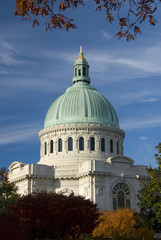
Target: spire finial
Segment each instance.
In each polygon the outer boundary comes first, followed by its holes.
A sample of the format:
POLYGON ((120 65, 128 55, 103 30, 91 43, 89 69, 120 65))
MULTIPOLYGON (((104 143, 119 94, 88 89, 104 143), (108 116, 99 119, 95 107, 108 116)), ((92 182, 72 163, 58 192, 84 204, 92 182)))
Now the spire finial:
POLYGON ((82 54, 83 53, 82 48, 82 44, 80 47, 80 54, 82 54))

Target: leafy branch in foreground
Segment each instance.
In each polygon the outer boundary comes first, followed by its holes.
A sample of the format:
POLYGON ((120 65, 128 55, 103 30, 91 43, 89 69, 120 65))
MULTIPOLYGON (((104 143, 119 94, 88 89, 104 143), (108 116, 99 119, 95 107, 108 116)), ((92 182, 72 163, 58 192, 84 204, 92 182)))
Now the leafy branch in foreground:
MULTIPOLYGON (((141 34, 141 30, 139 26, 142 23, 146 20, 148 20, 150 25, 154 26, 157 22, 154 15, 158 8, 158 4, 160 4, 160 0, 138 0, 140 1, 132 0, 93 0, 96 4, 96 11, 105 11, 106 15, 106 21, 110 23, 114 21, 118 21, 118 26, 119 30, 115 36, 119 39, 124 38, 128 41, 133 40, 137 37, 138 34, 141 34)), ((75 9, 81 6, 85 6, 86 4, 85 0, 66 0, 62 1, 54 0, 16 0, 15 3, 14 15, 22 17, 23 20, 31 20, 34 28, 35 25, 39 26, 40 22, 38 17, 45 18, 46 31, 49 30, 58 28, 59 29, 64 29, 67 30, 76 28, 76 25, 73 23, 74 19, 68 17, 61 13, 71 8, 75 9)))

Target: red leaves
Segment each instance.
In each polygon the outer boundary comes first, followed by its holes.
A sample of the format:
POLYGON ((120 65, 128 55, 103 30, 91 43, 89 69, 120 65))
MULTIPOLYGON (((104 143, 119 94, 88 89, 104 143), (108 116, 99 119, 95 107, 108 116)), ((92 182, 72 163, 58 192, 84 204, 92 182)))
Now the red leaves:
POLYGON ((65 239, 72 238, 76 239, 81 234, 87 234, 91 233, 96 225, 96 221, 99 215, 97 211, 96 205, 91 202, 90 200, 86 200, 82 197, 73 195, 67 196, 60 194, 50 193, 37 193, 21 197, 17 203, 14 207, 10 208, 7 215, 0 215, 0 225, 1 229, 0 234, 0 239, 7 240, 31 239, 53 239, 58 238, 65 239), (11 235, 6 231, 12 226, 10 225, 15 224, 11 235), (2 232, 5 233, 6 237, 5 239, 2 238, 2 232), (21 236, 20 234, 21 232, 25 233, 21 236), (13 237, 18 235, 17 239, 13 237))

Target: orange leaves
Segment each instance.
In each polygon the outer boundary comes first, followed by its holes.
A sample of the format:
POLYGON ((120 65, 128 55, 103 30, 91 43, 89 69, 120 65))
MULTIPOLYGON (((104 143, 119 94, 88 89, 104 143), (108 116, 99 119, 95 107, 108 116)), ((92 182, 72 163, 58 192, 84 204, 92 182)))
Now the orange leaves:
POLYGON ((39 26, 40 23, 38 19, 39 16, 47 18, 46 19, 45 23, 46 27, 46 30, 50 30, 54 28, 64 29, 67 31, 71 28, 76 28, 76 25, 72 23, 74 19, 70 18, 66 17, 67 16, 54 12, 56 11, 60 12, 61 10, 65 11, 68 8, 77 8, 79 4, 84 6, 84 0, 67 0, 61 1, 59 5, 55 3, 59 2, 56 0, 16 0, 15 2, 15 6, 14 15, 22 17, 23 20, 32 20, 33 24, 33 27, 38 26, 39 26))
POLYGON ((119 23, 118 27, 119 29, 115 36, 119 39, 124 38, 128 41, 135 40, 139 32, 140 35, 141 33, 141 29, 137 26, 147 19, 149 19, 149 23, 154 26, 157 22, 153 15, 157 9, 157 5, 156 1, 146 0, 132 1, 134 0, 95 0, 97 6, 96 10, 103 11, 104 9, 107 15, 107 16, 106 20, 110 23, 116 19, 119 23))
POLYGON ((59 10, 63 10, 63 11, 67 8, 65 3, 62 1, 59 6, 59 10))
POLYGON ((36 19, 34 19, 33 23, 33 27, 35 27, 35 25, 39 26, 39 21, 36 19))
POLYGON ((156 23, 156 21, 152 15, 149 15, 149 21, 151 25, 155 25, 156 23))
MULTIPOLYGON (((124 38, 128 41, 135 40, 139 33, 141 35, 141 29, 137 26, 142 23, 148 19, 150 24, 154 26, 157 22, 153 15, 157 9, 157 5, 156 1, 148 0, 140 0, 136 1, 132 0, 94 0, 97 6, 95 11, 105 11, 106 15, 106 20, 111 24, 114 20, 118 22, 118 26, 119 30, 115 36, 119 39, 124 38)), ((62 1, 54 0, 15 0, 15 6, 14 15, 22 17, 23 20, 32 20, 33 24, 33 28, 36 24, 38 27, 39 23, 38 17, 42 17, 46 19, 45 23, 46 27, 46 30, 50 30, 54 28, 63 29, 67 31, 72 28, 76 28, 76 26, 73 22, 73 19, 59 13, 62 11, 64 12, 70 8, 76 8, 79 6, 85 6, 85 0, 60 0, 62 1)))
POLYGON ((93 232, 93 236, 95 237, 104 238, 109 238, 115 240, 115 239, 134 240, 139 239, 139 240, 144 238, 144 239, 148 240, 152 239, 153 232, 152 232, 144 225, 143 221, 138 215, 135 211, 131 211, 130 209, 118 209, 117 211, 113 212, 102 212, 98 220, 99 224, 95 229, 93 232))
POLYGON ((57 28, 61 29, 65 28, 67 32, 70 28, 76 28, 76 25, 71 23, 73 20, 74 19, 69 19, 65 16, 61 14, 58 14, 56 15, 51 16, 51 17, 49 21, 45 23, 46 25, 46 31, 49 30, 54 29, 52 28, 57 28))

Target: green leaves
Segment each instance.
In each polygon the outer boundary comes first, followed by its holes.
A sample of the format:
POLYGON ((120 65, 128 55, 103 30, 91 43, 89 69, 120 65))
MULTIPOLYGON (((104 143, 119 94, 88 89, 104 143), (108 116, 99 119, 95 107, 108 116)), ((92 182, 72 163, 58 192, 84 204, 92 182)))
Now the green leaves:
POLYGON ((11 205, 15 204, 19 197, 19 194, 17 192, 17 187, 13 184, 15 183, 10 183, 8 180, 8 173, 7 173, 5 168, 1 168, 0 171, 0 213, 2 212, 6 212, 11 205))
POLYGON ((150 178, 143 188, 139 193, 138 198, 139 200, 140 212, 142 216, 149 226, 153 229, 158 232, 161 231, 161 144, 160 142, 156 148, 158 153, 155 156, 156 160, 158 163, 158 168, 152 169, 153 168, 149 168, 147 169, 150 178))

